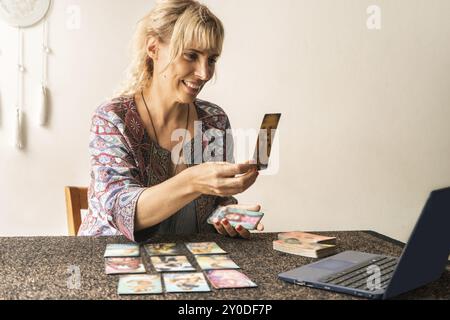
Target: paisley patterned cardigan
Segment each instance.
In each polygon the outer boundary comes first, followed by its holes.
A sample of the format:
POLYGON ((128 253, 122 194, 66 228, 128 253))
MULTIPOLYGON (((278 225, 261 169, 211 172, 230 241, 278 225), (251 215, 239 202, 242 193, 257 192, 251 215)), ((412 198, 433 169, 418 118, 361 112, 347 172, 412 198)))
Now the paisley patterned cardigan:
MULTIPOLYGON (((149 137, 138 112, 134 97, 128 96, 122 96, 106 103, 97 108, 92 120, 89 149, 91 161, 91 179, 88 191, 89 210, 83 220, 78 236, 94 236, 123 235, 132 241, 139 242, 146 241, 151 237, 153 228, 138 232, 134 231, 134 221, 138 198, 146 188, 157 185, 169 179, 169 172, 171 157, 170 151, 162 148, 149 137)), ((197 137, 201 143, 201 148, 195 146, 194 139, 184 145, 183 150, 186 155, 190 154, 195 163, 187 164, 189 168, 204 161, 224 161, 228 159, 233 159, 232 136, 225 132, 231 127, 228 118, 224 111, 218 106, 208 102, 196 99, 194 103, 198 114, 198 119, 201 123, 201 137, 197 137), (223 137, 222 142, 210 137, 217 130, 222 131, 223 137), (204 158, 208 153, 208 148, 213 141, 215 145, 211 154, 214 160, 204 158)), ((237 203, 236 199, 232 197, 222 197, 203 195, 195 200, 197 219, 197 226, 200 233, 208 233, 215 232, 214 228, 205 221, 218 206, 237 203)))

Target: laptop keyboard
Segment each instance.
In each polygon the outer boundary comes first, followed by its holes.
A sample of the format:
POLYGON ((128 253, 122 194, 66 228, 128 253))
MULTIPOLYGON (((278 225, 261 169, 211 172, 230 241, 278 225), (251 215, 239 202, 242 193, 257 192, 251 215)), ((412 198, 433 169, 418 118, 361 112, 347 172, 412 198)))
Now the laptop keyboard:
POLYGON ((363 263, 362 263, 338 273, 336 273, 320 280, 323 283, 332 284, 350 288, 373 291, 379 289, 385 289, 389 283, 398 262, 398 258, 395 258, 380 256, 363 263), (381 277, 380 282, 380 286, 373 288, 369 288, 368 282, 370 283, 374 283, 373 278, 375 273, 367 271, 370 266, 375 266, 379 267, 381 277), (372 277, 370 280, 369 277, 372 277))

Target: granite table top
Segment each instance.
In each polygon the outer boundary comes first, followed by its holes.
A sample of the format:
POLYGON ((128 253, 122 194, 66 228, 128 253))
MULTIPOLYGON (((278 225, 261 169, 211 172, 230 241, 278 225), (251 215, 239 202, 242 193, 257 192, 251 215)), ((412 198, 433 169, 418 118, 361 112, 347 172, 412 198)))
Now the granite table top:
MULTIPOLYGON (((257 233, 249 240, 228 238, 215 234, 203 234, 188 236, 156 236, 151 243, 172 242, 182 243, 191 242, 213 241, 229 253, 231 258, 241 267, 241 271, 257 284, 258 288, 217 290, 207 293, 185 293, 137 296, 118 296, 117 289, 119 276, 105 274, 103 254, 108 243, 128 243, 124 237, 32 237, 0 238, 0 300, 21 299, 103 299, 196 300, 286 300, 323 299, 327 300, 344 299, 359 299, 352 296, 299 286, 279 280, 277 274, 316 261, 315 259, 286 254, 273 250, 272 243, 277 237, 277 233, 257 233), (80 271, 80 288, 69 285, 69 278, 73 276, 74 267, 80 271)), ((401 243, 370 231, 351 231, 347 232, 316 232, 320 234, 338 237, 338 251, 353 250, 396 256, 400 256, 402 249, 401 243)), ((450 299, 450 269, 448 266, 440 279, 426 286, 401 295, 398 299, 450 299)), ((141 254, 149 274, 155 272, 145 251, 141 247, 141 254)), ((198 271, 201 271, 193 256, 186 250, 185 254, 198 271)))

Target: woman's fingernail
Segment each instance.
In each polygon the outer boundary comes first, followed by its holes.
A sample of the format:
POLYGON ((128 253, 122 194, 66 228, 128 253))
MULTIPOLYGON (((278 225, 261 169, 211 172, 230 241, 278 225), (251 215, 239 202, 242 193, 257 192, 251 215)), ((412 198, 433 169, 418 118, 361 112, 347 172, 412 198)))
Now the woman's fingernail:
POLYGON ((229 224, 228 220, 224 220, 223 223, 224 225, 228 225, 229 224))
POLYGON ((238 225, 236 229, 238 231, 242 231, 242 226, 240 225, 238 225))

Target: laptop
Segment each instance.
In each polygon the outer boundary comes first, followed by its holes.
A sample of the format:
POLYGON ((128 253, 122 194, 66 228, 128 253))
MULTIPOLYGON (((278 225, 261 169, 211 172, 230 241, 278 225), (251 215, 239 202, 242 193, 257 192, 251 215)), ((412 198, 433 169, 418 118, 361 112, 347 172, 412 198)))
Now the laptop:
POLYGON ((450 249, 450 188, 432 191, 407 243, 400 258, 354 251, 346 251, 338 254, 278 275, 281 280, 308 287, 349 294, 372 299, 389 299, 439 279, 447 265, 450 249))

